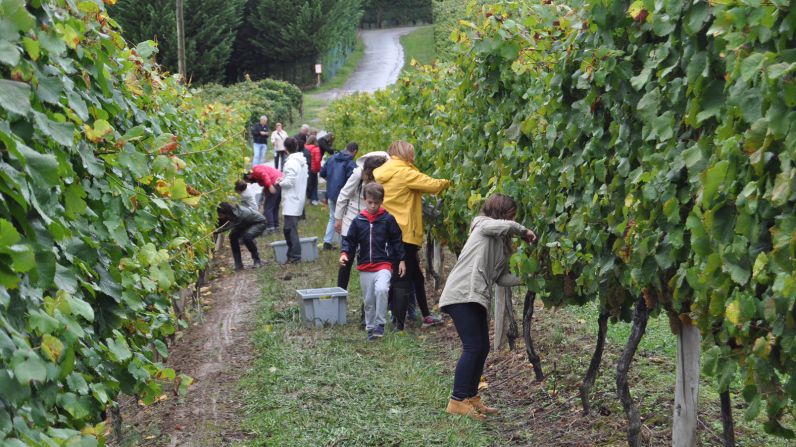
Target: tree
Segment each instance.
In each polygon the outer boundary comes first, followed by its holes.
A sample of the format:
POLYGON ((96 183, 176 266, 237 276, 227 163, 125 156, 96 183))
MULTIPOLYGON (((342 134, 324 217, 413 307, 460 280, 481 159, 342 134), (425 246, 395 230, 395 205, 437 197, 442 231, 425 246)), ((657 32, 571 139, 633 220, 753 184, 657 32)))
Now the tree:
MULTIPOLYGON (((186 63, 186 79, 195 83, 217 82, 225 80, 227 66, 230 60, 233 44, 243 20, 243 8, 245 0, 183 0, 185 13, 186 63)), ((165 8, 162 0, 120 0, 109 12, 121 24, 125 38, 134 43, 146 40, 157 40, 159 48, 158 62, 165 68, 176 72, 178 68, 176 20, 176 9, 169 3, 165 8)))
POLYGON ((342 64, 355 43, 357 28, 362 15, 362 0, 249 0, 244 8, 245 22, 237 38, 235 49, 234 62, 230 67, 230 78, 242 78, 245 72, 256 78, 271 76, 289 80, 298 84, 310 84, 313 80, 312 64, 320 62, 325 64, 327 73, 336 66, 342 64))

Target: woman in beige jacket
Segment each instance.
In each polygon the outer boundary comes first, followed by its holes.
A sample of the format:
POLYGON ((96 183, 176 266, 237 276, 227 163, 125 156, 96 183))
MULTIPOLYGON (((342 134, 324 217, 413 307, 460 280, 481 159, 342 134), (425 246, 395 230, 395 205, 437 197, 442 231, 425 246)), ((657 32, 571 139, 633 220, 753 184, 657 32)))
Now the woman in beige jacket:
POLYGON ((464 348, 456 367, 453 389, 446 411, 453 414, 463 414, 479 420, 485 419, 485 415, 497 413, 497 409, 486 406, 478 395, 478 386, 489 350, 489 336, 487 310, 491 297, 491 291, 495 284, 503 286, 516 286, 520 280, 509 272, 509 259, 512 253, 511 237, 517 236, 528 242, 536 241, 536 235, 514 220, 516 213, 516 202, 511 198, 500 193, 489 197, 484 204, 481 215, 477 216, 472 222, 469 236, 459 257, 446 282, 439 304, 440 308, 451 316, 464 348))

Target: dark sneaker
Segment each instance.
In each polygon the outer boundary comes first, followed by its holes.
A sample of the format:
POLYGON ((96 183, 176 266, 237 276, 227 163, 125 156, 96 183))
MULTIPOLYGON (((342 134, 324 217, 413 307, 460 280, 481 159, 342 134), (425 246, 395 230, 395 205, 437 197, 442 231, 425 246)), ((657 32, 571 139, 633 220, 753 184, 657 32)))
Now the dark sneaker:
POLYGON ((235 271, 242 271, 244 269, 243 265, 236 265, 234 268, 235 271))
POLYGON ((373 329, 367 331, 367 341, 373 341, 375 340, 374 331, 373 329))
POLYGON ((433 315, 430 315, 423 318, 422 328, 423 327, 427 327, 434 326, 442 324, 442 320, 433 315))
POLYGON ((383 325, 378 325, 374 328, 373 333, 373 337, 376 338, 382 338, 384 335, 385 330, 383 325))
POLYGON ((255 260, 253 264, 253 268, 258 268, 262 266, 262 262, 258 259, 259 260, 255 260))
POLYGON ((331 243, 325 242, 323 244, 323 249, 326 250, 334 250, 335 248, 331 243))

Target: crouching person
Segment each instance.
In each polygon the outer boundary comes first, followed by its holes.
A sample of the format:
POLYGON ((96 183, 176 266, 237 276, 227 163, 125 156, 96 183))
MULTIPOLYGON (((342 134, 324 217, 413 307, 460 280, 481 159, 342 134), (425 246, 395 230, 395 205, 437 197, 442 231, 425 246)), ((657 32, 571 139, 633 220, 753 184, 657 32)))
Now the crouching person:
POLYGON ((344 265, 359 252, 357 269, 360 273, 360 281, 364 297, 365 322, 368 342, 383 337, 386 320, 388 295, 394 262, 398 262, 398 276, 403 277, 405 273, 404 251, 401 231, 394 217, 381 207, 384 197, 384 188, 376 183, 370 183, 364 186, 363 191, 366 207, 352 222, 347 233, 343 238, 340 264, 344 265))
POLYGON ((222 202, 218 205, 217 212, 219 219, 219 232, 230 230, 229 238, 235 266, 235 270, 243 270, 240 246, 241 239, 249 251, 253 260, 253 265, 255 268, 261 266, 261 262, 255 240, 259 236, 263 234, 267 227, 267 222, 265 217, 261 214, 255 211, 240 205, 233 205, 227 202, 222 202))

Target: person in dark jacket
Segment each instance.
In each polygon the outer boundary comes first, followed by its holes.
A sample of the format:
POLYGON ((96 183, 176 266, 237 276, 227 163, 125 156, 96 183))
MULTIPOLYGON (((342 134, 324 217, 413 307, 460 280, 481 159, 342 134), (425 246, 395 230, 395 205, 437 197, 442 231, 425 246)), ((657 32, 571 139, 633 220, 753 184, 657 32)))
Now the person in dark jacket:
POLYGON ((331 158, 327 159, 320 172, 320 176, 326 180, 326 199, 329 206, 330 215, 325 234, 323 248, 328 250, 333 248, 333 244, 335 221, 335 209, 337 197, 351 175, 357 166, 354 158, 358 151, 358 143, 352 142, 347 145, 346 150, 333 155, 331 158))
POLYGON ((253 148, 252 167, 263 163, 266 152, 267 154, 270 131, 267 125, 268 119, 265 115, 260 117, 259 122, 252 126, 251 133, 253 140, 253 148))
POLYGON ((300 130, 297 134, 293 136, 298 143, 298 151, 303 152, 305 148, 305 145, 310 133, 310 128, 308 124, 303 124, 300 130))
POLYGON ((230 231, 230 243, 236 270, 242 270, 243 266, 239 241, 242 239, 250 253, 253 260, 253 265, 255 268, 261 266, 261 262, 256 244, 253 240, 264 233, 268 225, 266 219, 262 214, 239 205, 233 205, 227 202, 221 202, 217 208, 217 212, 219 220, 219 225, 218 232, 230 231))
POLYGON ((381 205, 384 198, 384 188, 376 183, 369 183, 363 187, 366 207, 351 224, 342 242, 342 251, 339 261, 343 266, 359 252, 357 269, 360 273, 360 282, 364 297, 365 319, 368 341, 383 337, 387 311, 387 303, 394 262, 398 262, 398 276, 404 276, 406 270, 401 230, 396 221, 381 205))
POLYGON ((328 133, 318 138, 318 145, 322 151, 322 155, 325 154, 329 154, 330 156, 334 155, 333 143, 334 141, 334 136, 332 133, 328 133))

